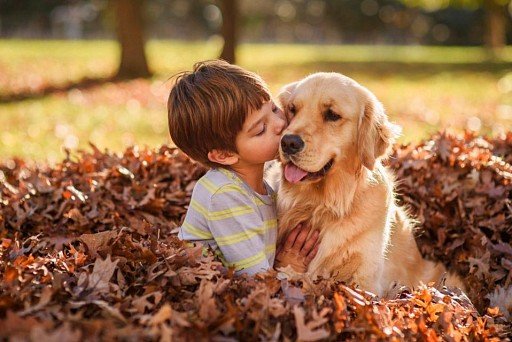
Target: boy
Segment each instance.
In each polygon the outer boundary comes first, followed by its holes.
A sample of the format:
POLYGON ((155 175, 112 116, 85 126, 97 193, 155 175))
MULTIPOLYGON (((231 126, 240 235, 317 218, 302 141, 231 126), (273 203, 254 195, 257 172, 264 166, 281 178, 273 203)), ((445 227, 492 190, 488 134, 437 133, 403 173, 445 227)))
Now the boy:
POLYGON ((288 125, 284 114, 273 102, 267 86, 259 76, 236 66, 220 60, 195 63, 193 71, 180 74, 169 96, 168 105, 169 130, 173 141, 183 152, 193 159, 211 168, 195 185, 186 217, 180 229, 179 236, 182 240, 201 241, 219 252, 222 259, 228 266, 234 266, 237 274, 245 273, 252 274, 265 271, 272 267, 276 258, 276 266, 290 265, 298 272, 304 272, 318 250, 315 245, 318 235, 314 235, 310 240, 305 241, 308 231, 304 226, 294 229, 276 255, 276 238, 277 222, 274 190, 264 181, 264 163, 277 157, 281 131, 288 125))

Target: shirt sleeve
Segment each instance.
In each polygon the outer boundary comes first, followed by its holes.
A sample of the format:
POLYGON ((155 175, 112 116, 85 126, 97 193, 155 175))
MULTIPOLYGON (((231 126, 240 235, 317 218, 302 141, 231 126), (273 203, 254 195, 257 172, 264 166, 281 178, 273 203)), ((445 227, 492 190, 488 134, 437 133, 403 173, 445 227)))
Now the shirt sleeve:
POLYGON ((208 240, 212 241, 213 237, 208 227, 207 220, 207 210, 205 206, 207 207, 210 195, 201 185, 197 184, 196 185, 193 190, 190 203, 184 220, 178 232, 178 236, 181 240, 194 241, 208 242, 208 240))
POLYGON ((251 275, 260 272, 267 271, 270 267, 266 252, 272 248, 272 246, 266 246, 264 236, 269 226, 269 222, 264 221, 257 206, 246 193, 238 191, 219 191, 211 196, 208 212, 208 226, 213 238, 228 264, 234 266, 236 274, 246 273, 251 275))

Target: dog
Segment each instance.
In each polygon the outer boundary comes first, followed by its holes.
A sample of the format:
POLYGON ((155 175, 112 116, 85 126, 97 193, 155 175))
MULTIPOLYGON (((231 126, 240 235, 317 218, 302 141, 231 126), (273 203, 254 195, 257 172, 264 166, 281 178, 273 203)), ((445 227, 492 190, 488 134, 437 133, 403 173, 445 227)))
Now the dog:
MULTIPOLYGON (((307 222, 311 227, 310 235, 314 230, 319 230, 320 240, 318 253, 308 267, 307 274, 314 279, 319 276, 354 283, 366 290, 382 296, 396 283, 411 287, 440 280, 447 271, 442 264, 423 259, 418 249, 413 235, 414 223, 403 208, 395 203, 393 175, 381 162, 402 129, 389 121, 382 105, 373 93, 350 78, 338 73, 315 73, 299 81, 286 85, 277 97, 290 121, 280 140, 279 156, 282 164, 282 178, 277 197, 278 223, 278 244, 287 236, 291 229, 301 222, 307 222)), ((448 273, 446 280, 447 285, 463 287, 461 279, 448 273)))

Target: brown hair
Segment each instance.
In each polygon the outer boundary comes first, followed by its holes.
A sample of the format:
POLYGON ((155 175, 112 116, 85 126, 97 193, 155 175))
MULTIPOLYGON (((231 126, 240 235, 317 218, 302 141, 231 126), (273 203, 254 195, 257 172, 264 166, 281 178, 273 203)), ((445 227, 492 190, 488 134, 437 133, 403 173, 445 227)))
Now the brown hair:
POLYGON ((263 103, 270 100, 270 93, 264 81, 259 76, 240 67, 221 60, 213 60, 196 63, 191 72, 183 72, 178 75, 174 86, 171 90, 168 101, 168 119, 170 135, 176 146, 193 159, 208 166, 220 166, 208 159, 208 152, 215 149, 237 152, 235 143, 237 135, 241 130, 248 113, 252 110, 259 110, 263 103))

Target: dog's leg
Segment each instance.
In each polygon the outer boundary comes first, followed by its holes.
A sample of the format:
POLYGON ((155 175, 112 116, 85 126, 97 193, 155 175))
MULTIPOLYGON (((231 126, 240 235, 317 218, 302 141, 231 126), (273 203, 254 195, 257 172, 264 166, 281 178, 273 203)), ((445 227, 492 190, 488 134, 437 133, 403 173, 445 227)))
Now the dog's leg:
POLYGON ((354 273, 353 278, 354 283, 360 286, 364 290, 374 293, 378 296, 382 296, 384 288, 382 282, 382 277, 384 266, 384 262, 375 263, 363 262, 359 269, 354 273))
POLYGON ((309 266, 308 273, 312 280, 319 276, 325 278, 332 278, 339 281, 344 281, 348 286, 354 283, 364 290, 369 291, 380 296, 383 291, 382 283, 383 263, 383 258, 378 260, 373 256, 365 255, 359 252, 347 253, 340 252, 334 253, 330 253, 325 257, 321 249, 318 254, 309 266))

